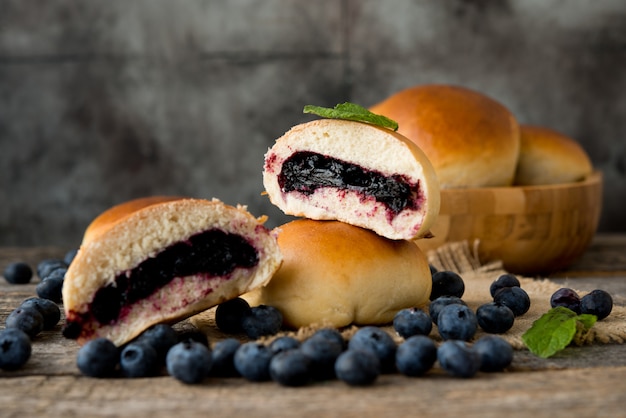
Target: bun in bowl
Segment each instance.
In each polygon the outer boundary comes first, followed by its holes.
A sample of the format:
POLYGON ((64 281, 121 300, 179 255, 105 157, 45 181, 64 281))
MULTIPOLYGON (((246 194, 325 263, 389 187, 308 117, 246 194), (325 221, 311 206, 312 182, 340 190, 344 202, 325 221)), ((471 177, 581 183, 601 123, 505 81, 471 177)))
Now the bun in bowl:
POLYGON ((562 184, 581 181, 588 177, 593 171, 591 160, 581 145, 573 139, 549 128, 527 125, 521 125, 520 129, 521 135, 521 149, 515 179, 515 185, 525 186, 536 185, 562 184))
POLYGON ((350 325, 383 324, 391 322, 398 311, 404 308, 423 306, 428 303, 432 285, 432 279, 427 258, 414 242, 406 240, 390 240, 380 236, 369 230, 336 221, 321 221, 302 219, 291 222, 279 227, 278 243, 284 258, 283 264, 267 285, 243 296, 252 306, 263 304, 274 306, 283 313, 285 325, 296 328, 313 324, 338 327, 350 325))
POLYGON ((402 90, 370 108, 373 113, 380 114, 396 121, 399 125, 398 132, 411 140, 421 148, 430 160, 437 174, 441 188, 492 187, 510 186, 513 182, 520 148, 519 128, 518 123, 512 113, 500 103, 485 95, 463 87, 433 84, 417 86, 402 90))

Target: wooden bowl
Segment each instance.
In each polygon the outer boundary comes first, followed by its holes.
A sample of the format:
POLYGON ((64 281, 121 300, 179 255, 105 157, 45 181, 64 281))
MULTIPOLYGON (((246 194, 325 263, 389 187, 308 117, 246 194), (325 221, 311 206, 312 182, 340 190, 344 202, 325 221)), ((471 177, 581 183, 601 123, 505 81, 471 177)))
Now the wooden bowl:
POLYGON ((441 207, 439 216, 431 231, 435 237, 416 241, 423 251, 434 250, 447 243, 465 241, 477 248, 477 254, 481 262, 502 261, 505 269, 512 273, 524 275, 541 275, 563 270, 580 257, 590 244, 598 226, 602 203, 602 173, 597 171, 581 182, 555 185, 460 189, 441 189, 441 207))

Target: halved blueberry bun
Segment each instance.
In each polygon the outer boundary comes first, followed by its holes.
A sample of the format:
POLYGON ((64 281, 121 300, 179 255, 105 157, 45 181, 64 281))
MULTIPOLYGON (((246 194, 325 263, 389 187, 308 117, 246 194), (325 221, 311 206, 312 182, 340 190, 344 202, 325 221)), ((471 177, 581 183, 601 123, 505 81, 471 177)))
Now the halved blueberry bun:
POLYGON ((80 345, 95 337, 106 337, 120 346, 154 324, 178 321, 266 284, 282 263, 282 257, 274 233, 263 225, 264 219, 254 217, 242 206, 229 206, 220 201, 171 197, 151 197, 131 201, 111 208, 96 218, 86 230, 81 246, 66 275, 63 288, 63 300, 66 322, 63 332, 67 338, 76 339, 80 345))

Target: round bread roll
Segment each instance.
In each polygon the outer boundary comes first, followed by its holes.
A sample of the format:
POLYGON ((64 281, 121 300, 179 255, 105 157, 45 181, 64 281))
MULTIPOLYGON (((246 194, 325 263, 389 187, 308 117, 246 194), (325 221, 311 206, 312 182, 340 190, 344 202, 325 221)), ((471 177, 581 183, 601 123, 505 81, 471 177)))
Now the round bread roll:
POLYGON ((466 88, 446 85, 422 85, 402 90, 370 108, 372 112, 391 118, 399 124, 398 132, 415 142, 429 158, 437 174, 441 188, 499 187, 512 185, 520 149, 519 126, 513 114, 501 104, 485 95, 466 88))
POLYGON ((65 276, 62 295, 66 321, 63 334, 81 344, 96 337, 106 337, 119 346, 132 339, 154 324, 181 320, 267 283, 282 261, 275 234, 263 226, 263 219, 254 218, 243 206, 233 207, 216 200, 191 199, 167 197, 152 197, 132 201, 113 207, 96 218, 87 229, 80 247, 65 276))
POLYGON ((299 219, 279 227, 278 243, 285 260, 268 285, 242 296, 253 306, 264 304, 278 308, 283 313, 285 325, 296 328, 311 325, 342 327, 352 324, 362 325, 390 323, 397 312, 404 308, 425 306, 429 301, 432 284, 432 279, 427 259, 414 242, 406 240, 389 240, 368 230, 337 221, 322 221, 299 219))
POLYGON ((569 183, 583 180, 592 173, 593 167, 589 157, 581 145, 573 139, 551 129, 539 126, 521 125, 520 129, 521 135, 521 149, 515 179, 515 185, 523 186, 530 185, 543 185, 569 183))
POLYGON ((321 119, 295 126, 280 138, 266 154, 263 175, 265 189, 272 203, 288 215, 320 220, 337 220, 372 230, 381 235, 391 239, 407 239, 418 238, 427 234, 439 211, 439 187, 434 169, 424 154, 413 142, 393 131, 366 123, 333 119, 321 119))

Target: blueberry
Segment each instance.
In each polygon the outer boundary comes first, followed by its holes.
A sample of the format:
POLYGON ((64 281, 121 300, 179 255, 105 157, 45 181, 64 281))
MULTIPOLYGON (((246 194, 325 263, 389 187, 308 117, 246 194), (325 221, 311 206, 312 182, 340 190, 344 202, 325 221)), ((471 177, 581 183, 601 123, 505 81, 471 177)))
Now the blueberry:
POLYGON ((234 334, 243 332, 242 325, 243 318, 251 309, 247 301, 241 298, 236 298, 231 300, 224 302, 217 306, 215 313, 215 319, 216 325, 223 333, 234 334))
POLYGON ((398 335, 406 339, 414 335, 429 335, 432 329, 432 321, 430 316, 423 311, 417 308, 407 308, 397 312, 393 320, 393 326, 398 335))
POLYGON ((568 288, 560 288, 552 294, 550 300, 550 304, 552 308, 559 306, 567 308, 573 311, 578 314, 581 314, 580 297, 574 290, 568 288))
POLYGON ((255 342, 248 342, 242 344, 235 353, 234 360, 235 367, 239 374, 248 380, 257 382, 262 381, 270 380, 269 367, 270 361, 273 355, 268 346, 255 342))
POLYGON ((337 359, 335 363, 335 373, 338 379, 346 383, 351 386, 364 386, 372 384, 378 377, 381 374, 379 357, 370 350, 354 349, 349 349, 341 354, 337 359))
POLYGON ((210 346, 209 340, 207 335, 199 329, 195 328, 196 329, 186 329, 180 332, 176 332, 177 338, 177 342, 181 342, 186 340, 190 340, 198 342, 208 347, 210 346))
POLYGON ((334 364, 339 355, 343 352, 343 345, 335 339, 329 338, 321 334, 315 334, 303 341, 300 347, 300 351, 308 358, 310 359, 312 371, 312 376, 317 380, 327 380, 335 377, 334 364))
POLYGON ((124 376, 129 377, 147 377, 156 375, 159 370, 160 364, 156 350, 151 346, 145 343, 131 342, 122 349, 120 356, 120 368, 124 376))
POLYGON ((599 321, 605 318, 611 313, 613 305, 613 300, 610 294, 604 290, 596 289, 585 295, 581 299, 581 313, 586 314, 591 314, 596 316, 599 321))
POLYGON ((279 310, 274 307, 266 305, 260 305, 250 309, 243 317, 241 325, 244 332, 250 339, 257 339, 263 336, 268 336, 276 334, 281 329, 283 321, 283 317, 279 310))
POLYGON ((337 329, 331 328, 320 328, 315 331, 311 336, 316 338, 321 337, 325 338, 330 339, 337 342, 341 347, 343 351, 347 346, 347 342, 344 338, 342 334, 337 329))
POLYGON ((473 338, 477 330, 478 324, 475 313, 468 307, 464 305, 454 304, 444 307, 440 312, 438 318, 438 330, 441 337, 445 340, 459 340, 468 341, 473 338))
POLYGON ((166 367, 168 372, 171 376, 184 383, 189 384, 194 384, 199 383, 209 374, 212 364, 212 357, 210 349, 201 343, 189 340, 174 344, 167 353, 166 360, 166 367))
POLYGON ((269 365, 269 372, 272 380, 284 386, 291 386, 293 387, 306 385, 311 380, 311 361, 308 356, 298 349, 291 349, 279 353, 273 356, 269 365))
POLYGON ((5 269, 3 275, 5 279, 8 283, 15 284, 25 284, 29 283, 33 275, 33 271, 29 265, 23 262, 16 262, 8 265, 5 269))
POLYGON ((179 342, 179 337, 175 330, 169 324, 156 324, 147 329, 134 340, 136 342, 144 343, 151 346, 157 354, 159 362, 163 364, 170 348, 179 342))
POLYGON ((82 374, 91 377, 109 377, 114 375, 119 363, 119 350, 111 340, 101 337, 89 341, 78 350, 76 362, 78 368, 82 374))
POLYGON ((5 321, 6 328, 16 328, 21 330, 27 334, 31 339, 35 337, 43 330, 44 320, 43 316, 35 307, 18 307, 11 312, 7 317, 5 321))
POLYGON ((212 365, 210 374, 214 376, 225 377, 235 377, 240 375, 235 368, 234 363, 234 354, 241 345, 240 341, 234 338, 226 338, 215 343, 211 351, 212 357, 212 365))
POLYGON ((513 312, 516 317, 524 314, 529 310, 531 302, 529 297, 525 290, 519 287, 505 287, 497 291, 494 297, 494 302, 509 307, 513 312))
POLYGON ((498 290, 508 287, 520 287, 520 283, 516 276, 510 273, 506 273, 499 276, 490 286, 490 293, 492 298, 494 297, 498 290))
POLYGON ((300 341, 293 337, 289 336, 280 336, 272 341, 269 345, 269 348, 273 355, 275 355, 283 351, 299 348, 300 346, 300 341))
POLYGON ((413 335, 399 345, 396 354, 396 366, 399 372, 408 376, 418 376, 422 375, 432 368, 437 358, 437 347, 432 339, 423 335, 413 335))
POLYGON ((61 319, 61 311, 58 305, 54 302, 48 299, 33 297, 23 301, 20 305, 20 307, 27 308, 32 307, 38 310, 43 315, 43 330, 49 330, 55 327, 61 319))
POLYGON ((481 363, 480 370, 487 372, 496 372, 501 371, 510 365, 513 359, 513 348, 507 341, 500 337, 492 335, 488 335, 480 338, 474 343, 473 348, 479 355, 481 359, 481 363))
POLYGON ((437 359, 442 369, 452 376, 467 378, 474 376, 479 371, 481 363, 481 358, 477 351, 468 346, 466 342, 457 340, 449 340, 442 343, 437 350, 437 359))
POLYGON ((66 268, 60 268, 55 270, 43 279, 36 287, 36 292, 39 297, 51 300, 56 303, 62 303, 62 290, 66 268))
POLYGON ((496 334, 500 334, 509 330, 514 325, 515 316, 512 310, 507 306, 498 304, 494 302, 490 302, 477 307, 476 314, 478 324, 485 332, 496 334))
POLYGON ((65 270, 68 266, 63 260, 59 259, 47 259, 42 261, 37 265, 36 270, 39 278, 42 280, 46 277, 53 271, 59 268, 64 268, 65 270))
POLYGON ((53 270, 48 274, 41 279, 44 281, 53 278, 59 278, 63 280, 64 280, 66 274, 68 269, 65 267, 60 267, 53 270))
POLYGON ((357 350, 368 350, 373 352, 379 359, 381 372, 386 373, 395 370, 395 355, 397 347, 395 342, 389 334, 380 328, 373 326, 365 326, 357 330, 348 342, 348 349, 357 350))
POLYGON ((451 271, 439 271, 432 275, 432 288, 430 298, 431 301, 443 296, 455 296, 459 298, 463 296, 465 289, 464 281, 460 275, 451 271))
POLYGON ((68 267, 74 259, 78 252, 78 249, 71 249, 66 252, 63 258, 63 261, 68 267))
POLYGON ((28 335, 22 331, 16 328, 8 328, 0 331, 0 369, 12 371, 20 368, 27 362, 31 355, 32 351, 31 341, 28 335))
POLYGON ((431 318, 433 323, 437 325, 439 313, 443 307, 451 304, 455 304, 466 305, 466 303, 461 299, 457 297, 453 296, 442 296, 430 302, 429 307, 429 315, 431 318))

